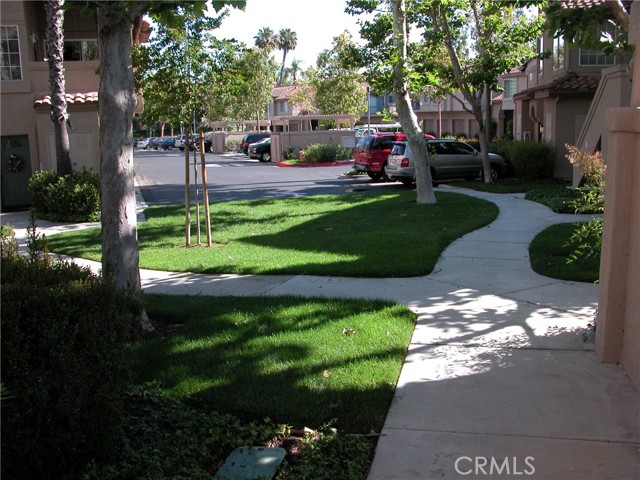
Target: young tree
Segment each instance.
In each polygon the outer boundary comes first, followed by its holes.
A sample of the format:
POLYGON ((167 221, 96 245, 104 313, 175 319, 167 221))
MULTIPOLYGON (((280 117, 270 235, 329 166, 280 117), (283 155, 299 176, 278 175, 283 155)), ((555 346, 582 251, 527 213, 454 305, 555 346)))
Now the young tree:
POLYGON ((233 48, 238 49, 237 45, 229 41, 216 39, 212 33, 220 24, 224 14, 214 18, 185 15, 181 25, 177 26, 158 24, 151 43, 136 48, 134 56, 136 67, 135 75, 136 85, 142 89, 145 102, 144 120, 151 123, 169 122, 173 125, 188 125, 195 117, 199 120, 206 108, 212 87, 220 83, 233 80, 226 72, 233 60, 233 48))
POLYGON ((316 68, 309 68, 306 73, 309 81, 316 91, 316 103, 319 110, 324 114, 359 114, 367 108, 366 101, 366 88, 363 83, 363 77, 358 73, 358 69, 348 63, 348 56, 355 46, 350 33, 346 32, 334 37, 332 49, 320 52, 316 62, 316 68))
POLYGON ((67 108, 63 59, 64 47, 64 38, 63 27, 64 19, 63 0, 48 0, 45 4, 45 8, 47 20, 47 53, 49 69, 49 76, 51 91, 51 118, 54 123, 55 137, 57 175, 62 176, 72 173, 69 137, 67 128, 69 117, 67 108))
POLYGON ((281 29, 278 34, 276 38, 276 44, 277 48, 283 51, 283 55, 282 64, 278 81, 278 86, 282 85, 284 72, 286 63, 286 59, 288 52, 295 49, 297 45, 297 33, 290 29, 281 29))

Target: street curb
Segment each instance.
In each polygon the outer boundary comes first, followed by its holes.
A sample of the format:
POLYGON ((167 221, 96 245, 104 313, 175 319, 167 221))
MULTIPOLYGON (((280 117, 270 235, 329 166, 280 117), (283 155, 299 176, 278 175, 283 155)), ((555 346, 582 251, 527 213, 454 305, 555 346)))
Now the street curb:
POLYGON ((345 165, 349 165, 353 164, 353 160, 347 160, 349 161, 331 162, 320 163, 302 164, 290 164, 282 162, 279 162, 274 166, 281 167, 321 167, 340 166, 345 165))

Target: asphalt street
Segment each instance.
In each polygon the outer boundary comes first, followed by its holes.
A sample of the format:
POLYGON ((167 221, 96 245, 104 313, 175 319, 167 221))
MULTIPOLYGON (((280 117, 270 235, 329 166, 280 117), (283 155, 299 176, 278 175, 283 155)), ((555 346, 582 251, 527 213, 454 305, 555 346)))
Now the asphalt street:
MULTIPOLYGON (((271 163, 264 163, 250 159, 245 155, 231 154, 215 155, 207 152, 205 159, 210 202, 272 198, 326 194, 398 191, 407 190, 402 184, 373 182, 368 176, 343 176, 352 169, 349 165, 325 167, 279 167, 271 163)), ((150 205, 177 204, 184 202, 185 182, 185 162, 184 153, 177 150, 166 151, 144 150, 136 150, 134 156, 136 179, 146 203, 150 205)), ((194 194, 194 173, 193 160, 191 156, 189 172, 192 198, 194 194)), ((200 154, 197 156, 197 170, 200 198, 202 198, 200 154)))

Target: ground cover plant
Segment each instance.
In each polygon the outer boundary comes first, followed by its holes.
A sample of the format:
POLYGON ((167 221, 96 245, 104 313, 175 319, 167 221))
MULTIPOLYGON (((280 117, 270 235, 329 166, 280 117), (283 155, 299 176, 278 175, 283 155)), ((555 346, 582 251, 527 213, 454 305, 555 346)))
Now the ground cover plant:
POLYGON ((471 190, 483 191, 491 193, 526 193, 534 190, 547 192, 549 191, 558 192, 562 189, 566 189, 569 183, 558 180, 531 180, 519 178, 501 178, 496 182, 488 184, 481 180, 471 181, 463 181, 452 183, 451 186, 473 189, 471 190))
POLYGON ((571 281, 596 282, 599 278, 600 253, 596 252, 591 255, 584 255, 576 256, 576 251, 579 247, 581 240, 574 237, 576 232, 585 223, 568 223, 554 225, 544 230, 534 238, 529 248, 531 266, 535 272, 548 277, 571 281))
MULTIPOLYGON (((493 203, 463 195, 446 192, 437 192, 438 203, 434 205, 416 205, 414 191, 396 194, 374 195, 369 194, 339 195, 217 203, 211 205, 214 247, 210 248, 184 248, 184 206, 153 207, 145 211, 147 221, 138 225, 142 268, 203 273, 294 274, 334 275, 362 277, 404 277, 430 274, 443 251, 450 243, 464 234, 486 225, 496 218, 499 209, 493 203)), ((100 235, 98 228, 50 236, 49 243, 51 251, 96 260, 101 258, 100 235)))
POLYGON ((260 298, 216 297, 184 297, 145 295, 146 308, 150 318, 163 323, 184 325, 172 334, 132 345, 130 353, 135 383, 158 382, 164 394, 203 409, 217 409, 250 419, 269 417, 276 422, 315 429, 329 422, 342 431, 361 433, 381 430, 415 323, 415 316, 405 307, 373 300, 305 299, 293 297, 260 298))
POLYGON ((154 384, 131 387, 124 400, 123 433, 118 444, 113 449, 113 460, 109 462, 93 462, 86 467, 83 477, 87 480, 111 480, 147 478, 160 479, 209 479, 233 449, 243 445, 285 447, 288 453, 276 477, 291 480, 361 480, 365 478, 374 444, 369 437, 351 434, 342 434, 331 428, 314 431, 310 430, 298 431, 287 425, 278 425, 267 419, 245 422, 230 414, 196 409, 163 395, 154 384))

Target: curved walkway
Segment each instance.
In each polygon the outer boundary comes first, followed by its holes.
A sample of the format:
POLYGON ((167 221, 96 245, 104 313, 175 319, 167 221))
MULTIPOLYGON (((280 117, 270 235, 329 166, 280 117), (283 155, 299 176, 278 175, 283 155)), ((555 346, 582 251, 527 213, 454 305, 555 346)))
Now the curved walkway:
MULTIPOLYGON (((535 235, 551 224, 577 221, 588 217, 555 214, 545 206, 524 200, 522 194, 493 194, 457 189, 454 190, 495 202, 501 210, 496 221, 461 238, 447 248, 430 276, 412 278, 371 279, 305 276, 200 275, 140 270, 144 290, 153 293, 250 296, 291 294, 305 296, 382 298, 408 305, 419 317, 376 452, 368 480, 455 478, 506 478, 511 476, 541 479, 638 479, 640 470, 640 416, 638 393, 623 372, 614 365, 599 363, 591 343, 583 342, 581 334, 594 317, 599 293, 596 285, 556 280, 538 275, 530 269, 528 246, 535 235)), ((46 222, 38 222, 40 231, 52 231, 46 222)))

